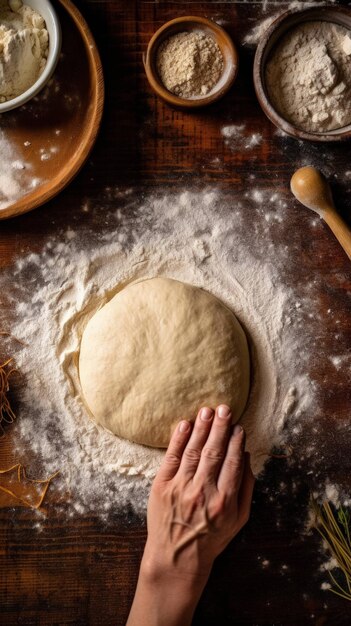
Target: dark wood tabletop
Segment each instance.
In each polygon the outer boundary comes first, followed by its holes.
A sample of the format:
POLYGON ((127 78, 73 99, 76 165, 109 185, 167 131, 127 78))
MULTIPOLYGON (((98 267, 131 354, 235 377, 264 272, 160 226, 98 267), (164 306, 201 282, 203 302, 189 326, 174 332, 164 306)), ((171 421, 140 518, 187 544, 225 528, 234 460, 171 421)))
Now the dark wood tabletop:
MULTIPOLYGON (((95 200, 106 194, 106 187, 133 188, 142 192, 159 188, 175 190, 184 186, 214 184, 239 198, 247 190, 252 173, 259 188, 278 192, 286 200, 290 217, 276 234, 275 244, 287 244, 291 255, 290 280, 298 282, 309 274, 323 275, 324 283, 318 306, 325 311, 331 306, 339 308, 339 332, 344 351, 351 341, 350 261, 325 225, 313 229, 310 213, 299 206, 289 193, 289 179, 295 169, 308 163, 321 168, 331 181, 336 203, 345 220, 351 225, 351 180, 344 174, 350 170, 350 144, 314 144, 280 137, 261 110, 255 96, 252 79, 253 47, 241 45, 244 35, 261 19, 287 8, 288 2, 235 2, 80 0, 77 4, 95 36, 103 62, 106 90, 106 103, 101 131, 89 160, 74 181, 52 201, 30 213, 0 223, 0 267, 10 267, 17 255, 42 248, 47 238, 67 226, 99 228, 91 214, 81 212, 82 199, 95 200), (220 102, 205 109, 188 113, 170 108, 155 97, 147 83, 142 64, 142 53, 155 30, 170 18, 185 14, 202 15, 220 22, 239 46, 240 68, 236 84, 220 102), (233 150, 224 143, 220 130, 225 124, 245 124, 248 133, 259 132, 264 140, 249 151, 233 150)), ((257 483, 250 522, 216 562, 194 618, 194 626, 305 626, 348 626, 351 622, 351 604, 320 588, 328 575, 319 568, 325 558, 317 533, 305 533, 307 505, 314 478, 307 474, 310 460, 297 443, 292 460, 272 458, 257 483)), ((34 512, 27 508, 9 507, 0 509, 0 623, 4 626, 24 625, 29 626, 123 626, 131 605, 146 533, 145 524, 128 513, 119 514, 109 526, 94 518, 63 519, 51 511, 49 490, 42 533, 33 530, 34 512)), ((317 436, 306 428, 307 437, 319 437, 318 444, 325 453, 322 467, 313 459, 318 471, 348 489, 350 482, 350 430, 338 427, 350 414, 350 369, 335 369, 328 360, 311 365, 325 396, 320 418, 323 429, 317 436)), ((114 201, 106 199, 106 214, 114 209, 114 201)), ((323 339, 328 350, 327 331, 323 339)))

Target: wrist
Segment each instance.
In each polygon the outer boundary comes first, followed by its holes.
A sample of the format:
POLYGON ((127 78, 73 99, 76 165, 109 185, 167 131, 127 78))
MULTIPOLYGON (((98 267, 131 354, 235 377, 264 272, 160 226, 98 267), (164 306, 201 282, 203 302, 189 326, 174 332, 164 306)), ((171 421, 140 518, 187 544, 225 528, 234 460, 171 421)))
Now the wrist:
POLYGON ((187 576, 181 575, 181 572, 173 567, 168 567, 166 563, 162 563, 144 554, 140 568, 138 583, 133 605, 127 626, 139 626, 142 622, 143 626, 190 626, 195 610, 207 581, 208 576, 202 575, 197 577, 192 574, 187 576))
POLYGON ((161 586, 171 583, 179 589, 189 590, 190 595, 199 590, 201 593, 208 580, 212 566, 212 562, 200 565, 193 565, 189 562, 183 563, 176 562, 170 557, 164 554, 155 554, 149 547, 148 543, 146 543, 140 569, 140 576, 144 579, 147 584, 161 586))

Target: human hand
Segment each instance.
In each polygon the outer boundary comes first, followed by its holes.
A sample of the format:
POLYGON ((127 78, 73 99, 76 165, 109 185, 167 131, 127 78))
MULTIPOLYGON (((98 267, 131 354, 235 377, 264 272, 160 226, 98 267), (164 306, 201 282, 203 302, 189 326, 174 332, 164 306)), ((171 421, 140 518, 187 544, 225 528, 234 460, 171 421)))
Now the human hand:
POLYGON ((142 565, 157 576, 188 579, 190 583, 196 580, 207 579, 214 560, 249 519, 254 480, 250 467, 249 454, 244 452, 246 435, 240 425, 231 426, 231 415, 229 407, 221 405, 214 411, 208 408, 201 408, 193 427, 188 421, 182 421, 175 430, 162 464, 153 484, 149 500, 147 521, 148 525, 148 537, 142 565))
POLYGON ((188 421, 182 421, 175 430, 162 464, 151 489, 148 508, 148 537, 141 565, 137 587, 127 626, 189 626, 196 606, 207 580, 214 560, 246 522, 249 516, 254 482, 248 454, 244 452, 245 444, 245 433, 239 425, 232 428, 229 406, 221 405, 214 411, 205 407, 200 410, 193 427, 188 421))

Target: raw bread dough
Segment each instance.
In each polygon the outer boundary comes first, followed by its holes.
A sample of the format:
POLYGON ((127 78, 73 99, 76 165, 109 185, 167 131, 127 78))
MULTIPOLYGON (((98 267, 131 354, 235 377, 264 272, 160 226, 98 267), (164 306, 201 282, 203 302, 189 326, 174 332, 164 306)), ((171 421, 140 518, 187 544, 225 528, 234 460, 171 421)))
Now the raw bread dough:
POLYGON ((172 430, 181 418, 194 419, 199 408, 204 405, 214 407, 220 403, 226 403, 232 406, 234 423, 240 418, 246 404, 249 387, 249 355, 246 337, 242 328, 231 310, 215 297, 201 289, 167 278, 156 278, 129 285, 118 293, 90 319, 83 333, 79 361, 79 374, 84 400, 96 422, 117 435, 138 443, 156 447, 167 447, 172 430))

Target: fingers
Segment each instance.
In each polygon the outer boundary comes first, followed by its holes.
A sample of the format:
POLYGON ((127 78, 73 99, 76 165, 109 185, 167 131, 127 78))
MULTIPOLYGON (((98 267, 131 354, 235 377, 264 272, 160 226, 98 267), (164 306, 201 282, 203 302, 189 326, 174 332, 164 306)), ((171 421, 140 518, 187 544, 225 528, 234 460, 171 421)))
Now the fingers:
POLYGON ((252 499, 253 491, 255 482, 255 478, 252 472, 250 462, 250 454, 247 452, 245 452, 244 459, 244 470, 240 489, 238 499, 238 520, 241 527, 245 525, 249 518, 250 514, 252 499))
POLYGON ((204 407, 199 411, 193 428, 189 422, 185 421, 180 422, 173 434, 167 451, 157 476, 158 480, 165 481, 170 480, 178 473, 187 476, 197 478, 203 482, 214 482, 220 492, 230 494, 239 494, 240 502, 244 512, 250 509, 254 480, 250 466, 249 459, 244 452, 245 442, 245 434, 241 426, 236 425, 231 436, 231 411, 227 405, 221 405, 216 408, 215 416, 212 409, 204 407))
POLYGON ((240 487, 242 481, 245 463, 244 449, 245 447, 245 433, 240 425, 236 424, 230 437, 225 457, 219 474, 217 486, 218 490, 226 494, 238 494, 240 487))
POLYGON ((185 476, 193 477, 197 469, 201 455, 203 447, 206 442, 212 426, 214 411, 207 407, 202 407, 197 415, 191 436, 184 451, 179 470, 179 473, 185 476))
POLYGON ((196 473, 195 477, 201 481, 210 482, 217 482, 217 478, 221 467, 225 457, 231 426, 231 412, 229 407, 225 404, 217 406, 211 430, 206 442, 202 450, 201 456, 196 473))
POLYGON ((156 477, 157 480, 163 481, 167 481, 172 479, 178 471, 181 461, 183 452, 190 435, 192 427, 189 421, 182 420, 177 426, 172 435, 169 445, 162 463, 156 477))

